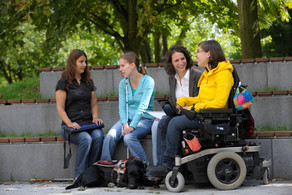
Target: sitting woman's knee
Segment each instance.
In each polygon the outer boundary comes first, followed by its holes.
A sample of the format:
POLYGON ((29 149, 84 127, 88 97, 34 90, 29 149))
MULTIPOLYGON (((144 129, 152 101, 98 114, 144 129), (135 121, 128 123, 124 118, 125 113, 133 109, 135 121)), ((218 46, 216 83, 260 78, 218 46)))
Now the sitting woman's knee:
POLYGON ((124 142, 127 146, 127 143, 134 141, 136 138, 134 136, 133 137, 131 133, 127 134, 124 136, 124 142))
POLYGON ((98 130, 94 131, 92 135, 92 139, 102 141, 104 138, 103 132, 101 130, 98 130))
POLYGON ((81 138, 80 141, 81 144, 85 144, 90 146, 92 142, 92 137, 87 133, 83 133, 81 138))

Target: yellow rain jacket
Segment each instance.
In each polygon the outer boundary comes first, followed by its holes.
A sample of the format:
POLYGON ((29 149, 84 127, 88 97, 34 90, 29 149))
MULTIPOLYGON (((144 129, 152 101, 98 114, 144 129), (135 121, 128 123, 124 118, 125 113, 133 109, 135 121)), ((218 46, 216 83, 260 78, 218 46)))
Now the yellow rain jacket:
POLYGON ((199 112, 200 109, 215 108, 228 108, 228 99, 230 91, 234 83, 234 80, 232 75, 233 67, 229 61, 224 61, 219 63, 217 67, 208 72, 207 70, 204 71, 198 83, 198 87, 200 87, 198 96, 194 97, 182 97, 177 100, 177 104, 182 107, 189 106, 189 110, 190 109, 194 106, 196 112, 199 112))

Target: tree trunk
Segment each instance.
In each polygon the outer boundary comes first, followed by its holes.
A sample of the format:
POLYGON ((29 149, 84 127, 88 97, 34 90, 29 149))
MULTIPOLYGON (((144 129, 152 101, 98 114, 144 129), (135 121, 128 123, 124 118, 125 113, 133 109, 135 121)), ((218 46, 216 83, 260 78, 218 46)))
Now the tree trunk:
POLYGON ((163 50, 163 58, 165 57, 167 50, 168 52, 168 47, 167 38, 167 36, 168 38, 167 33, 165 33, 164 31, 162 40, 163 50))
POLYGON ((152 63, 153 61, 152 62, 152 57, 151 48, 149 44, 146 40, 144 40, 141 45, 140 53, 142 60, 143 63, 152 63))
POLYGON ((7 65, 2 61, 0 61, 0 69, 3 73, 6 80, 9 84, 12 84, 13 82, 10 71, 9 70, 9 65, 7 65))
POLYGON ((243 59, 258 58, 262 56, 260 38, 260 32, 258 20, 257 0, 238 0, 238 11, 239 15, 240 33, 241 42, 242 56, 243 59))
POLYGON ((176 45, 182 45, 183 40, 186 36, 186 33, 184 29, 182 29, 180 34, 176 43, 176 45))
POLYGON ((155 62, 158 63, 161 61, 161 43, 160 45, 161 32, 157 31, 156 31, 153 33, 154 37, 154 50, 155 58, 155 62))

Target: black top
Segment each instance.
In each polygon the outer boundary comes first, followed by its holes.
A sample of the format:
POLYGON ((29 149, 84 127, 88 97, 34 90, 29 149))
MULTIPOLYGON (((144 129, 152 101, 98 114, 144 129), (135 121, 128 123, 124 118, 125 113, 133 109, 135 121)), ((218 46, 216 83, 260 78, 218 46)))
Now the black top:
MULTIPOLYGON (((62 90, 66 92, 65 110, 67 114, 67 115, 72 122, 77 122, 78 124, 89 123, 87 122, 92 122, 91 101, 91 91, 95 91, 96 87, 95 87, 93 82, 92 81, 92 86, 88 86, 82 78, 80 81, 80 86, 75 78, 72 83, 68 88, 70 89, 66 89, 67 81, 67 80, 63 78, 58 81, 58 82, 56 86, 56 91, 58 90, 62 90)), ((66 125, 63 120, 61 125, 66 125)))

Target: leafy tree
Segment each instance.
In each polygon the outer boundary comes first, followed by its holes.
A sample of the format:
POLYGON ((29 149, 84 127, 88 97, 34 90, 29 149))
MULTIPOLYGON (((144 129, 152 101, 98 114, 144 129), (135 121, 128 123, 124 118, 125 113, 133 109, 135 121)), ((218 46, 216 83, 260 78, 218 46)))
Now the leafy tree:
POLYGON ((292 3, 287 0, 268 0, 270 1, 262 0, 238 0, 238 7, 240 28, 240 32, 242 52, 242 58, 251 58, 262 57, 260 37, 260 29, 271 26, 271 25, 276 18, 275 16, 280 15, 281 19, 288 22, 291 18, 288 13, 288 10, 286 6, 291 6, 292 3))
POLYGON ((14 1, 10 1, 6 0, 5 1, 1 1, 0 6, 0 46, 1 44, 0 51, 0 69, 3 75, 9 84, 10 83, 11 83, 15 80, 21 79, 23 76, 23 72, 21 67, 17 65, 16 66, 8 62, 10 61, 6 59, 6 57, 8 53, 7 48, 20 46, 24 44, 23 40, 16 38, 22 35, 22 32, 18 29, 17 29, 20 19, 24 16, 19 13, 13 14, 15 13, 12 6, 13 2, 14 1), (12 17, 9 16, 12 15, 12 17))
MULTIPOLYGON (((263 47, 263 55, 267 57, 292 56, 292 21, 287 22, 282 20, 280 16, 277 16, 277 20, 273 22, 273 24, 269 28, 261 30, 261 35, 264 39, 269 40, 263 47)), ((290 10, 289 8, 289 13, 291 19, 292 16, 292 5, 290 10)))
MULTIPOLYGON (((85 0, 81 1, 77 0, 47 1, 30 0, 23 2, 17 6, 19 12, 25 13, 27 19, 35 24, 37 28, 46 30, 47 48, 55 47, 58 51, 62 46, 62 42, 76 32, 79 27, 90 32, 94 29, 105 34, 112 36, 122 51, 131 50, 141 54, 143 62, 151 62, 152 58, 149 35, 153 35, 154 39, 156 43, 155 50, 156 55, 161 55, 161 49, 167 51, 166 37, 171 34, 168 23, 171 21, 180 27, 180 35, 178 42, 184 38, 186 33, 189 29, 189 24, 188 19, 190 15, 197 16, 209 17, 211 22, 216 22, 219 27, 227 31, 229 24, 234 24, 234 16, 236 16, 236 5, 230 0, 224 0, 220 2, 213 0, 145 0, 120 0, 100 1, 85 0), (163 48, 160 46, 161 36, 164 41, 163 48)), ((160 61, 159 56, 155 60, 160 61)), ((232 27, 236 28, 236 24, 232 27)))

